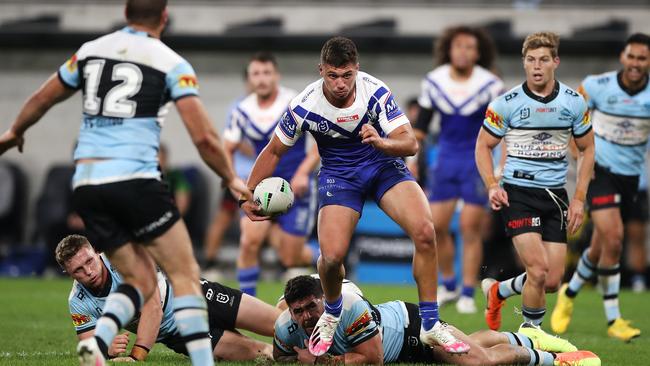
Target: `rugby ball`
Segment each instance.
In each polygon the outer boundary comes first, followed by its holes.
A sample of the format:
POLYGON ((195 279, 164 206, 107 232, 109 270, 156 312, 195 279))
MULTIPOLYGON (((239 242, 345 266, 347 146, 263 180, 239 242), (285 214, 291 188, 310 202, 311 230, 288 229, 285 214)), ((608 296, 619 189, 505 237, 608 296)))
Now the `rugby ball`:
POLYGON ((289 182, 282 178, 278 177, 270 177, 261 181, 256 187, 254 191, 254 201, 261 209, 261 213, 268 216, 280 215, 285 213, 292 207, 294 200, 294 194, 291 189, 289 182))

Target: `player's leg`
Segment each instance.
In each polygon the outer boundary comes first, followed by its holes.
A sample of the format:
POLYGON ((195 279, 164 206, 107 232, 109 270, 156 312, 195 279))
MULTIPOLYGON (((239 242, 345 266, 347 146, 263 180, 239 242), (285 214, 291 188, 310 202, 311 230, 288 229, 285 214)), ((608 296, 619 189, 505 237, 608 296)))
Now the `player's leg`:
POLYGON ((630 211, 625 226, 625 237, 628 244, 627 251, 627 259, 632 275, 631 283, 633 292, 641 292, 646 290, 646 282, 645 278, 647 262, 646 239, 647 235, 646 228, 648 221, 649 209, 648 194, 647 190, 643 189, 638 192, 636 201, 633 207, 630 211))
POLYGON ((441 281, 443 286, 438 289, 438 302, 441 307, 451 301, 456 300, 458 296, 457 289, 457 284, 453 266, 455 249, 454 243, 449 231, 450 224, 456 207, 457 199, 448 199, 443 201, 430 202, 430 206, 436 237, 440 270, 442 277, 441 281))
POLYGON ((549 259, 540 234, 535 232, 529 232, 514 236, 512 239, 514 246, 526 270, 526 279, 522 291, 522 310, 524 322, 539 326, 542 321, 546 311, 545 290, 546 279, 549 272, 549 259))
POLYGON ((236 201, 228 189, 225 189, 223 193, 222 201, 206 233, 206 237, 204 241, 204 260, 205 262, 204 269, 213 269, 216 265, 216 258, 222 242, 225 233, 232 223, 234 219, 238 217, 238 209, 236 201))
POLYGON ((462 313, 476 313, 476 306, 474 300, 474 295, 479 275, 479 270, 482 262, 483 248, 481 234, 481 222, 483 222, 486 215, 484 207, 470 203, 466 201, 461 212, 460 223, 460 227, 463 240, 463 285, 457 306, 457 310, 462 313))
POLYGON ((186 226, 182 220, 178 220, 163 234, 150 241, 146 247, 149 252, 167 275, 174 289, 174 297, 173 302, 175 322, 186 344, 193 365, 213 365, 212 347, 208 335, 207 306, 199 284, 199 266, 194 256, 191 241, 186 226))
POLYGON ((395 184, 383 192, 378 191, 379 205, 386 214, 399 224, 415 244, 415 251, 413 261, 413 272, 418 288, 420 313, 422 320, 422 330, 420 336, 426 344, 432 345, 438 342, 447 352, 458 353, 467 352, 468 345, 454 338, 439 321, 437 297, 437 256, 435 234, 431 215, 425 195, 414 180, 404 180, 395 184))
POLYGON ((273 337, 274 332, 274 325, 276 320, 282 312, 281 310, 258 299, 243 293, 237 313, 236 323, 236 328, 247 330, 263 336, 273 337))
POLYGON ((243 216, 240 220, 240 243, 239 252, 236 264, 237 266, 237 277, 241 291, 252 296, 256 296, 257 283, 260 275, 259 258, 260 249, 272 224, 270 221, 253 222, 247 217, 243 216))
POLYGON ((271 344, 265 343, 246 336, 236 331, 224 331, 214 349, 214 357, 216 360, 233 361, 253 361, 260 357, 271 360, 273 359, 273 348, 271 344))
POLYGON ((288 212, 277 219, 277 224, 273 229, 278 229, 279 243, 277 250, 282 264, 289 270, 296 267, 305 267, 315 263, 317 258, 312 251, 306 244, 307 238, 313 229, 315 204, 312 193, 308 192, 305 196, 296 199, 294 204, 288 212))

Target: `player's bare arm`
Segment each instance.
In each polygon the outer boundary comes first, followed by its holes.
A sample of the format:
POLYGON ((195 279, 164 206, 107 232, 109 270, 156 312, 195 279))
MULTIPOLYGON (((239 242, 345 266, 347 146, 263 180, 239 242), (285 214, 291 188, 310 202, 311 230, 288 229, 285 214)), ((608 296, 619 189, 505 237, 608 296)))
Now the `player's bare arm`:
POLYGON ((478 170, 485 185, 488 190, 490 206, 495 210, 500 210, 504 205, 508 206, 508 199, 507 194, 503 188, 498 183, 494 175, 494 170, 492 156, 492 150, 500 143, 501 139, 491 135, 483 129, 481 129, 477 139, 475 151, 475 158, 478 170))
POLYGON ((34 124, 38 122, 43 115, 53 106, 74 94, 76 90, 65 87, 63 83, 59 80, 58 76, 55 72, 42 85, 25 103, 15 120, 9 129, 0 136, 0 156, 9 149, 17 146, 21 153, 23 150, 24 138, 23 136, 26 130, 34 124))
POLYGON ((317 145, 314 144, 299 166, 290 182, 292 190, 297 197, 303 196, 307 191, 309 187, 309 180, 311 174, 318 165, 320 158, 317 145))
POLYGON ((268 144, 261 152, 256 160, 254 165, 250 173, 247 185, 247 190, 248 196, 246 196, 247 201, 242 203, 241 207, 247 215, 253 221, 259 221, 268 220, 270 216, 258 216, 259 208, 251 199, 251 193, 260 181, 272 175, 275 170, 280 159, 289 149, 290 147, 281 142, 279 138, 274 135, 268 144))
POLYGON ((252 196, 241 179, 237 177, 220 141, 218 134, 214 128, 202 103, 198 97, 194 96, 188 96, 177 101, 176 106, 193 142, 197 148, 201 157, 211 169, 219 175, 224 180, 224 184, 235 193, 240 194, 247 198, 251 198, 252 196))
POLYGON ((368 144, 390 156, 402 157, 415 155, 418 150, 418 142, 410 125, 408 123, 397 128, 389 134, 386 138, 382 138, 374 127, 368 124, 364 124, 359 134, 363 143, 368 144))
POLYGON ((163 315, 162 305, 161 305, 159 288, 156 287, 153 294, 147 302, 143 305, 138 325, 136 339, 130 353, 130 357, 138 361, 144 361, 155 343, 158 335, 163 315))
POLYGON ((577 167, 576 190, 569 206, 568 213, 568 229, 570 234, 574 233, 581 225, 584 217, 584 204, 586 197, 587 188, 592 176, 595 159, 595 147, 593 129, 583 136, 574 138, 575 144, 579 152, 578 157, 577 167))

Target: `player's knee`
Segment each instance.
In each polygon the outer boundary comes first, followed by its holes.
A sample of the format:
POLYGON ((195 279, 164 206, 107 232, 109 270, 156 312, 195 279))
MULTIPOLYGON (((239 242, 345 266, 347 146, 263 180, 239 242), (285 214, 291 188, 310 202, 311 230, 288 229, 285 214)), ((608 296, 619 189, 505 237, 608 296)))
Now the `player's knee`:
POLYGON ((540 263, 535 265, 531 266, 526 270, 527 274, 527 278, 526 281, 536 288, 546 288, 546 280, 548 275, 549 269, 547 264, 540 263))
POLYGON ((545 286, 545 292, 548 293, 554 293, 558 291, 561 284, 561 277, 555 276, 547 276, 545 286))
POLYGON ((344 260, 344 256, 338 253, 326 253, 322 252, 321 254, 321 258, 319 264, 319 266, 323 266, 327 269, 328 268, 338 268, 342 265, 343 265, 344 260))
POLYGON ((616 232, 606 233, 604 242, 603 253, 611 257, 616 257, 616 258, 620 257, 622 250, 622 241, 623 237, 622 233, 616 232))
POLYGON ((416 249, 421 250, 430 250, 435 248, 436 237, 436 233, 434 229, 433 223, 429 222, 420 223, 414 232, 412 239, 416 245, 416 249))

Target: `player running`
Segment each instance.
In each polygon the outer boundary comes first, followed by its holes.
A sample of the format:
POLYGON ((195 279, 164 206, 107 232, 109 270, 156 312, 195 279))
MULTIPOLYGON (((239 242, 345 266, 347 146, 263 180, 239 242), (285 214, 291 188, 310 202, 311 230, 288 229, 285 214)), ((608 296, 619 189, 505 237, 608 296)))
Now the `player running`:
POLYGON ((476 313, 474 293, 482 260, 481 222, 484 217, 487 195, 474 161, 475 142, 489 102, 502 93, 504 87, 502 81, 490 71, 494 60, 495 52, 492 40, 482 30, 460 25, 446 30, 437 42, 436 53, 440 66, 428 73, 422 82, 422 91, 418 101, 421 108, 414 131, 421 142, 425 137, 434 113, 440 115, 440 130, 438 140, 438 159, 429 167, 428 194, 438 246, 443 285, 438 292, 438 301, 441 306, 450 301, 457 299, 456 308, 461 313, 476 313), (449 230, 450 223, 456 209, 458 199, 464 200, 460 218, 460 227, 463 243, 462 291, 458 292, 453 268, 454 246, 449 230))
MULTIPOLYGON (((202 292, 207 301, 208 307, 210 336, 215 359, 235 361, 253 360, 261 355, 272 358, 271 345, 247 337, 239 333, 236 328, 245 329, 264 336, 272 336, 275 321, 280 314, 279 310, 255 298, 220 284, 201 280, 202 292)), ((117 289, 123 283, 122 278, 105 256, 97 253, 85 237, 78 235, 71 235, 61 240, 56 249, 56 259, 64 271, 75 280, 68 299, 70 312, 79 339, 83 340, 93 336, 101 311, 109 294, 117 289)), ((175 321, 173 309, 173 289, 162 273, 158 272, 157 279, 157 286, 152 297, 142 307, 139 316, 124 325, 125 329, 138 335, 128 357, 117 357, 126 351, 129 341, 128 332, 115 337, 108 351, 108 356, 114 361, 145 360, 154 343, 161 343, 179 353, 188 353, 175 321)))
POLYGON ((155 263, 159 264, 168 276, 175 289, 174 310, 175 318, 194 365, 213 365, 212 348, 208 337, 207 308, 199 286, 199 268, 193 253, 190 237, 170 194, 161 180, 157 156, 161 129, 168 102, 173 101, 200 155, 210 168, 221 176, 225 185, 239 193, 251 196, 244 183, 236 177, 198 94, 196 75, 189 63, 159 40, 168 20, 166 0, 127 0, 125 10, 127 27, 83 44, 79 50, 27 100, 13 124, 0 138, 0 154, 15 146, 22 152, 25 131, 39 120, 53 105, 66 99, 81 89, 83 94, 83 117, 74 157, 76 168, 73 180, 73 201, 75 210, 82 217, 90 240, 105 253, 125 281, 107 298, 102 317, 97 322, 95 336, 80 342, 77 349, 81 365, 104 366, 104 357, 118 330, 128 323, 153 294, 157 284, 155 263))
POLYGON ((452 326, 444 325, 457 337, 472 346, 468 353, 459 355, 450 354, 437 347, 431 348, 419 341, 420 321, 417 305, 398 301, 394 301, 374 306, 360 295, 349 291, 343 292, 344 306, 340 322, 335 330, 334 342, 328 354, 316 357, 305 349, 307 340, 313 331, 320 316, 324 312, 323 291, 318 280, 309 276, 299 276, 286 283, 284 296, 289 306, 276 321, 273 349, 275 361, 284 362, 298 362, 306 364, 377 364, 390 363, 423 364, 486 365, 552 365, 575 366, 600 365, 600 359, 589 351, 579 351, 567 341, 558 342, 559 339, 537 330, 525 334, 508 332, 480 331, 469 336, 452 326))
POLYGON ((582 224, 585 196, 594 161, 594 143, 587 105, 579 94, 554 78, 559 62, 558 52, 559 38, 555 33, 542 32, 529 35, 524 42, 522 52, 526 81, 492 102, 488 108, 484 124, 479 134, 476 146, 476 162, 484 182, 489 191, 489 199, 492 209, 501 210, 508 233, 525 268, 525 273, 500 283, 490 279, 484 280, 482 286, 487 298, 486 321, 490 329, 497 330, 501 323, 501 309, 507 297, 522 293, 523 327, 540 327, 546 311, 545 292, 557 291, 563 275, 566 254, 567 232, 572 233, 582 224), (564 188, 568 165, 566 157, 569 142, 572 136, 581 154, 578 163, 576 190, 570 203, 564 188), (504 137, 507 155, 503 172, 503 187, 496 181, 493 172, 492 150, 504 137))
POLYGON ((646 142, 650 133, 650 88, 648 84, 650 64, 650 36, 638 33, 628 38, 620 55, 622 70, 589 76, 584 80, 579 90, 585 97, 593 114, 593 124, 596 137, 596 157, 595 174, 590 184, 587 196, 594 229, 590 246, 583 254, 569 283, 562 286, 551 319, 552 330, 561 334, 567 330, 573 312, 573 300, 586 281, 598 276, 598 285, 602 293, 608 326, 608 335, 626 341, 639 336, 641 332, 621 317, 618 300, 620 285, 620 257, 622 250, 623 224, 630 214, 629 210, 636 198, 639 176, 645 163, 646 142))
MULTIPOLYGON (((297 141, 297 146, 282 158, 272 175, 281 177, 289 181, 296 198, 293 205, 287 213, 278 217, 275 223, 268 221, 252 221, 244 215, 239 222, 241 232, 239 254, 237 261, 237 274, 241 291, 255 297, 260 270, 259 265, 259 253, 265 238, 271 233, 278 245, 277 249, 282 265, 289 269, 311 265, 315 260, 311 249, 304 244, 313 227, 315 205, 312 172, 320 160, 315 146, 307 144, 307 137, 297 141)), ((278 121, 297 92, 279 85, 280 76, 276 59, 271 53, 261 52, 256 54, 250 59, 247 69, 249 83, 253 92, 238 103, 231 116, 224 134, 225 148, 232 156, 243 141, 251 141, 257 156, 273 136, 278 121)))
MULTIPOLYGON (((315 137, 322 161, 318 184, 319 205, 318 234, 321 253, 318 269, 325 293, 325 310, 310 338, 309 351, 315 355, 323 355, 332 344, 343 306, 341 283, 345 273, 343 262, 366 197, 371 196, 387 214, 400 225, 415 243, 413 270, 418 287, 422 320, 421 339, 429 346, 440 344, 446 352, 465 353, 470 349, 465 343, 457 339, 438 321, 438 305, 436 301, 437 275, 437 261, 434 228, 425 196, 400 157, 416 154, 417 143, 409 122, 399 108, 387 86, 380 80, 359 70, 356 45, 348 38, 334 37, 327 41, 321 51, 319 70, 322 78, 310 85, 292 101, 280 121, 273 137, 258 157, 247 183, 251 190, 263 179, 271 175, 283 155, 308 131, 315 137)), ((268 219, 257 215, 258 207, 251 200, 241 206, 252 220, 268 219)))

